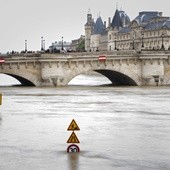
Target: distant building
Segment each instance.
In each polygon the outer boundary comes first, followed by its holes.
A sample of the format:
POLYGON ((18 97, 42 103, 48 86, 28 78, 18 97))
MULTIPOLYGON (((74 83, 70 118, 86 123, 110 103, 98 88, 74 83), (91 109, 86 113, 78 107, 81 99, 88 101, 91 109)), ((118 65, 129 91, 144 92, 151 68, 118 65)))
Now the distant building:
POLYGON ((62 49, 63 47, 63 50, 68 51, 71 49, 71 42, 62 41, 64 42, 60 41, 56 42, 58 41, 55 42, 54 44, 53 42, 51 46, 49 46, 49 52, 53 53, 54 52, 60 52, 62 49))
POLYGON ((106 28, 106 22, 103 22, 101 16, 99 16, 95 23, 91 13, 87 13, 87 21, 85 25, 85 51, 104 51, 125 50, 139 50, 143 49, 148 50, 158 50, 162 49, 166 50, 170 49, 170 17, 163 17, 162 12, 152 11, 147 11, 139 12, 139 15, 135 19, 131 21, 128 15, 124 11, 116 9, 116 10, 111 22, 111 18, 108 19, 108 24, 106 28))
POLYGON ((79 51, 83 51, 86 49, 82 47, 81 49, 80 46, 82 42, 84 45, 85 37, 86 36, 81 35, 81 37, 77 39, 73 40, 72 39, 71 47, 71 51, 75 51, 74 52, 79 51))

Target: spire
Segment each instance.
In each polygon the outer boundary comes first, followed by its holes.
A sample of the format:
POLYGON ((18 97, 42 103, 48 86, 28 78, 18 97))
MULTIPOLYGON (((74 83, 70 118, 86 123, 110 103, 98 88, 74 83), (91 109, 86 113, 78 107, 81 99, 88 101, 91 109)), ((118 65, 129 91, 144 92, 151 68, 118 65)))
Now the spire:
POLYGON ((115 13, 114 17, 113 17, 111 26, 114 28, 117 28, 119 31, 119 27, 120 29, 123 25, 122 22, 119 11, 117 10, 116 9, 115 13))
POLYGON ((116 2, 116 10, 118 10, 118 2, 116 2))
POLYGON ((91 9, 89 7, 88 11, 88 14, 91 14, 91 9))
POLYGON ((104 34, 104 28, 105 28, 101 17, 98 17, 94 26, 94 30, 93 34, 104 34))
POLYGON ((101 17, 101 13, 100 10, 97 14, 97 18, 101 17))

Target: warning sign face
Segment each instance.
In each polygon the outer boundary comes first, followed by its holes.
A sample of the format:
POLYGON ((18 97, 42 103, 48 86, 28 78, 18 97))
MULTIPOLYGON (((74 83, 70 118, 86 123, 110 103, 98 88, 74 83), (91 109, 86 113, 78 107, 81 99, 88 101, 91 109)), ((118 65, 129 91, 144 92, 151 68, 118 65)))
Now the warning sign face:
POLYGON ((73 131, 80 130, 80 129, 74 119, 73 119, 67 130, 70 131, 70 130, 73 131))
POLYGON ((67 142, 68 143, 80 143, 75 133, 73 131, 67 142))

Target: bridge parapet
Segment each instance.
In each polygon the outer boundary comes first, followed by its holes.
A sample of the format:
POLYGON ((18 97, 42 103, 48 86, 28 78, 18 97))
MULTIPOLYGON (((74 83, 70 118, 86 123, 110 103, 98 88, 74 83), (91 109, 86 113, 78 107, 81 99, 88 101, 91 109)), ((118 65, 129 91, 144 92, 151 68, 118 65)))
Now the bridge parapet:
MULTIPOLYGON (((94 70, 101 73, 107 77, 113 80, 115 79, 119 80, 119 77, 113 77, 119 75, 115 73, 120 73, 119 76, 123 75, 121 81, 126 78, 130 83, 129 78, 134 80, 137 85, 155 85, 154 78, 155 76, 160 78, 161 85, 166 84, 170 79, 170 53, 162 51, 158 53, 155 51, 152 53, 148 53, 144 51, 139 52, 131 50, 133 51, 119 51, 113 52, 107 51, 101 52, 89 52, 69 53, 65 54, 63 53, 59 53, 55 54, 47 53, 39 54, 41 53, 33 54, 21 54, 9 55, 5 56, 6 62, 0 65, 0 73, 8 74, 19 79, 23 78, 27 79, 34 84, 38 86, 63 86, 67 85, 70 80, 76 76, 80 74, 88 73, 94 70), (106 60, 102 61, 99 60, 99 56, 106 56, 106 60)), ((25 80, 22 82, 26 82, 25 80)))

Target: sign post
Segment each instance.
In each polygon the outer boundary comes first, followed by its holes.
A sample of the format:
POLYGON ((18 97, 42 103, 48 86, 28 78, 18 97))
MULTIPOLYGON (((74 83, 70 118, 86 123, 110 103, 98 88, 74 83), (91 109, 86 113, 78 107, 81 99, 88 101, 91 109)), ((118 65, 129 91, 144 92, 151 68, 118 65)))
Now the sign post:
POLYGON ((80 129, 75 120, 73 119, 69 126, 67 130, 69 131, 73 131, 68 140, 67 143, 72 143, 72 144, 68 146, 67 151, 69 153, 71 153, 80 152, 80 151, 79 147, 75 144, 73 143, 80 143, 80 142, 75 133, 73 132, 76 131, 80 130, 80 129))
POLYGON ((2 105, 2 94, 0 94, 0 105, 2 105))

